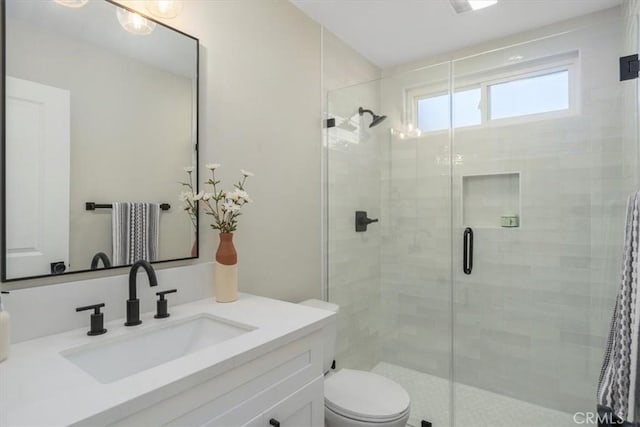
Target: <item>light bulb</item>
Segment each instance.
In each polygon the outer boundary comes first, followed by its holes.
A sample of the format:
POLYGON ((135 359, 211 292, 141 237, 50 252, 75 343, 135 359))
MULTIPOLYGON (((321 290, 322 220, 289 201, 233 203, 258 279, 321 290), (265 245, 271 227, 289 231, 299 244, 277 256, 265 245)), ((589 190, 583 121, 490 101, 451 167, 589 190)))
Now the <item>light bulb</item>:
POLYGON ((131 23, 136 30, 139 31, 143 26, 142 18, 138 15, 137 14, 133 14, 131 18, 131 23))
POLYGON ((88 0, 52 0, 56 3, 63 6, 71 8, 79 8, 85 6, 88 2, 88 0))
POLYGON ((497 5, 498 0, 468 0, 469 5, 473 11, 478 10, 495 5, 496 3, 497 5))
POLYGON ((117 18, 123 28, 132 34, 141 35, 148 35, 154 30, 156 23, 136 13, 121 8, 117 8, 117 18))
POLYGON ((174 18, 181 12, 183 4, 182 0, 147 0, 145 3, 146 8, 152 15, 163 18, 174 18))

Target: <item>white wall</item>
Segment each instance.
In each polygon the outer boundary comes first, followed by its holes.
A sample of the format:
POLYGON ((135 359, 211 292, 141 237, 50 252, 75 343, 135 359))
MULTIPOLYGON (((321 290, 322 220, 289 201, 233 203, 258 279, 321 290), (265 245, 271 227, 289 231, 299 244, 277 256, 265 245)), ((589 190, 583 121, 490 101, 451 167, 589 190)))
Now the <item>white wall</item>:
MULTIPOLYGON (((242 214, 234 240, 238 253, 240 291, 295 301, 320 295, 320 141, 321 105, 319 98, 321 90, 321 27, 285 0, 242 0, 238 1, 186 1, 181 14, 167 23, 200 39, 200 159, 201 181, 206 178, 204 164, 212 162, 221 163, 220 176, 226 189, 239 179, 240 168, 255 172, 246 187, 254 202, 242 214)), ((201 254, 200 263, 212 260, 219 237, 210 229, 207 215, 202 215, 200 236, 201 254)), ((134 7, 140 7, 134 2, 128 2, 134 7)))

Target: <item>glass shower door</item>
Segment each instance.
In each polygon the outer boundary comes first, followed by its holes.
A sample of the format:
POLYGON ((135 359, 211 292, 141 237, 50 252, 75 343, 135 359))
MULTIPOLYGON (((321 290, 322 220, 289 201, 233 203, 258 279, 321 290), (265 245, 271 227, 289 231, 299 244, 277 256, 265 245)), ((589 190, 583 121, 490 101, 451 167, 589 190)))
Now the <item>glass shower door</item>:
POLYGON ((336 369, 349 368, 369 371, 393 379, 409 393, 411 400, 410 426, 420 427, 423 420, 432 422, 434 426, 450 426, 451 352, 450 139, 446 115, 428 124, 440 127, 436 132, 423 134, 416 129, 406 108, 406 94, 416 88, 437 88, 439 93, 448 93, 450 66, 444 64, 330 92, 327 101, 327 115, 334 120, 334 126, 327 129, 327 244, 328 300, 341 306, 338 315, 336 369), (368 225, 366 231, 355 231, 356 211, 366 211, 367 217, 380 220, 368 225), (387 118, 374 125, 370 114, 358 114, 361 107, 387 118))
POLYGON ((612 18, 566 33, 459 60, 453 63, 452 214, 453 336, 454 426, 575 426, 582 413, 594 412, 597 383, 618 284, 626 196, 638 185, 637 81, 618 82, 618 57, 635 52, 636 42, 635 17, 625 22, 612 18))

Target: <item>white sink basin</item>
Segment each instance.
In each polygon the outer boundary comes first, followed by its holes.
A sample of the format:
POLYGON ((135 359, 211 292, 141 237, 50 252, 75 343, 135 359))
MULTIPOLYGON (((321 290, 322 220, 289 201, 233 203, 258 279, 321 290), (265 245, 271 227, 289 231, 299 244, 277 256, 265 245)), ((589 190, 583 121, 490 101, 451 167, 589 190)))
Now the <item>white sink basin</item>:
POLYGON ((110 339, 106 337, 101 341, 65 351, 60 354, 103 384, 109 383, 168 362, 210 346, 215 345, 256 329, 257 328, 205 314, 200 314, 186 319, 169 321, 165 324, 141 330, 133 330, 125 335, 110 339))

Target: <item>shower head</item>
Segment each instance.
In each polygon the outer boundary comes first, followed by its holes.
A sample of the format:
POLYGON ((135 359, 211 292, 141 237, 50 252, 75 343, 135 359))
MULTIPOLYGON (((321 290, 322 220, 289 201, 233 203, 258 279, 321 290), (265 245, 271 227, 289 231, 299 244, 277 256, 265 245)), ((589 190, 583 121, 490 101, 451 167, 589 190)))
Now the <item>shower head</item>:
POLYGON ((386 116, 382 115, 382 116, 377 115, 371 111, 371 110, 360 107, 358 112, 361 117, 364 113, 370 113, 372 117, 372 121, 368 128, 371 128, 377 125, 386 119, 386 116))

